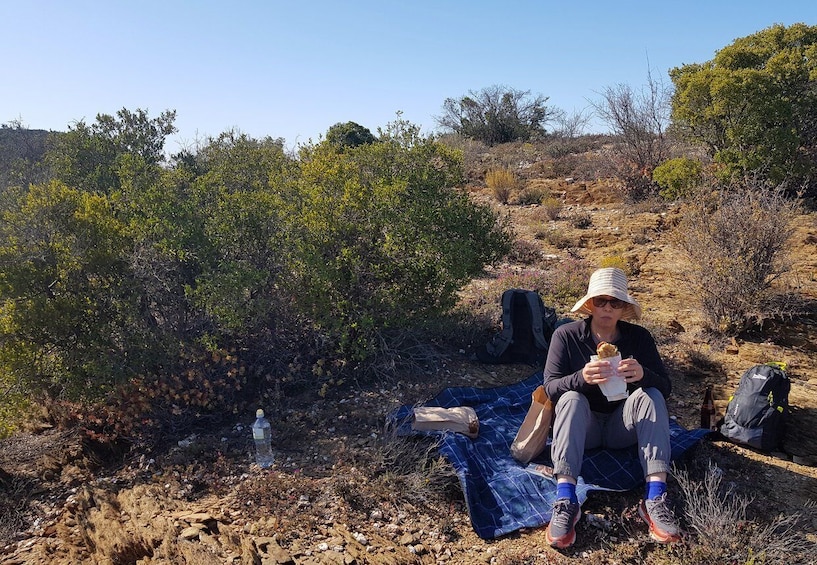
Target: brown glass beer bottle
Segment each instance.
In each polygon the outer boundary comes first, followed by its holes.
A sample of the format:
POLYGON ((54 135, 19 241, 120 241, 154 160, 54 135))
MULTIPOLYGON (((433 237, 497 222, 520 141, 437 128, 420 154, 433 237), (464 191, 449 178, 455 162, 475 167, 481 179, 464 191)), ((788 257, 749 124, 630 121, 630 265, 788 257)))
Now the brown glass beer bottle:
POLYGON ((717 428, 717 416, 715 408, 712 387, 711 385, 706 387, 706 389, 702 405, 700 415, 701 420, 700 427, 705 429, 716 430, 717 428))

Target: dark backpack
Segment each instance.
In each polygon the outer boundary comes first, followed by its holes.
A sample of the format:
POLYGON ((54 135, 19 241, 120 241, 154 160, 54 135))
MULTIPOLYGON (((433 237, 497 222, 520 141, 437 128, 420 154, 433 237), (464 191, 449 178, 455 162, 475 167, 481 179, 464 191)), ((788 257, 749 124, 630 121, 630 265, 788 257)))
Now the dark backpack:
POLYGON ((509 289, 502 293, 502 330, 477 352, 477 359, 483 363, 496 364, 525 363, 533 365, 543 364, 546 357, 550 339, 557 321, 555 309, 545 306, 539 294, 534 291, 519 289, 509 289))
POLYGON ((790 382, 785 370, 785 365, 777 363, 754 365, 744 373, 733 396, 729 400, 720 433, 731 442, 746 445, 767 452, 781 449, 786 424, 790 411, 788 401, 790 382))

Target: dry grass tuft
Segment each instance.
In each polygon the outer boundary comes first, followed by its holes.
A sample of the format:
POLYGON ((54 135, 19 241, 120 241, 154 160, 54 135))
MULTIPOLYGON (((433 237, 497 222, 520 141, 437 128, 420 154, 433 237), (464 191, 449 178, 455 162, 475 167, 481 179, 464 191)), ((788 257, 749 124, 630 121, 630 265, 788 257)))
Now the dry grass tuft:
POLYGON ((487 186, 496 200, 502 204, 507 204, 512 194, 517 187, 518 181, 513 171, 507 168, 488 170, 485 176, 485 181, 487 186))
POLYGON ((395 429, 387 429, 378 446, 377 476, 375 479, 376 489, 385 498, 395 501, 433 509, 437 508, 457 493, 462 497, 455 470, 451 464, 437 452, 438 443, 429 438, 406 437, 398 435, 395 429))
POLYGON ((702 482, 691 480, 686 471, 676 470, 674 474, 683 494, 685 520, 693 538, 684 549, 681 562, 690 564, 739 563, 756 565, 778 563, 817 563, 817 543, 807 537, 816 513, 814 504, 806 505, 803 513, 774 516, 774 509, 769 509, 769 521, 748 520, 747 509, 752 500, 735 492, 732 488, 722 488, 722 471, 711 460, 702 482))

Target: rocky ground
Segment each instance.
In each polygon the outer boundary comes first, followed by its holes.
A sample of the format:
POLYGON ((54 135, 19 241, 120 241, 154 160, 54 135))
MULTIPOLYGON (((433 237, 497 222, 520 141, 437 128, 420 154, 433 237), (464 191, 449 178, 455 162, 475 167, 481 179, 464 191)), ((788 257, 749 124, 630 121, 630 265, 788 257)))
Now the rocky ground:
MULTIPOLYGON (((288 400, 284 409, 272 415, 277 460, 271 469, 263 470, 252 464, 249 430, 253 414, 240 415, 229 426, 198 431, 186 437, 168 438, 167 447, 155 453, 98 454, 84 448, 78 432, 44 428, 3 441, 0 453, 0 490, 5 500, 0 526, 0 562, 9 564, 142 563, 399 564, 404 563, 680 563, 688 553, 651 544, 635 512, 639 492, 593 494, 586 503, 575 546, 562 554, 546 546, 543 529, 519 532, 497 540, 484 541, 473 533, 456 477, 426 442, 393 439, 384 427, 386 415, 398 406, 427 400, 445 386, 495 386, 515 382, 532 374, 529 366, 485 366, 470 360, 471 350, 439 351, 424 369, 374 385, 349 382, 322 396, 312 389, 288 400)), ((703 337, 688 287, 683 284, 678 253, 664 237, 682 209, 638 210, 626 208, 608 184, 541 181, 566 204, 560 219, 549 222, 537 206, 507 206, 521 237, 542 248, 542 262, 566 252, 594 261, 612 253, 624 256, 639 268, 632 290, 645 308, 644 323, 654 332, 675 384, 670 411, 686 427, 696 426, 704 386, 713 385, 721 412, 741 373, 754 363, 780 359, 790 364, 794 424, 781 453, 766 455, 722 442, 703 442, 683 463, 692 475, 701 476, 712 461, 727 485, 751 498, 749 514, 759 520, 781 513, 803 512, 807 501, 817 501, 817 394, 813 366, 817 349, 817 232, 814 213, 798 217, 792 276, 808 308, 806 314, 760 335, 714 344, 703 337), (568 250, 551 248, 536 234, 543 226, 560 230, 577 243, 568 250), (590 214, 592 228, 574 228, 569 218, 578 213, 590 214)))

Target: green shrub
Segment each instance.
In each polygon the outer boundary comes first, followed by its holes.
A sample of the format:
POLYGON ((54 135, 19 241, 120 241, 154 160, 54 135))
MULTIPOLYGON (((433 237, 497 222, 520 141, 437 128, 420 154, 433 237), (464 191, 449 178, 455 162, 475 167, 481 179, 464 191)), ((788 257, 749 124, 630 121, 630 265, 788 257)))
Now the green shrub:
POLYGON ((457 291, 486 265, 507 255, 511 239, 508 227, 489 207, 476 204, 458 187, 462 178, 460 154, 408 130, 377 144, 359 146, 340 154, 330 146, 304 147, 297 195, 287 221, 296 245, 291 293, 300 309, 337 343, 342 355, 360 360, 371 354, 383 331, 402 327, 454 305, 457 291))
POLYGON ((80 191, 53 180, 48 184, 31 186, 28 190, 5 194, 0 233, 0 354, 0 373, 5 385, 27 392, 51 392, 74 396, 100 396, 128 375, 160 361, 158 350, 157 338, 142 321, 138 291, 134 290, 128 257, 134 246, 126 223, 115 213, 115 200, 103 194, 80 191))
POLYGON ((521 190, 517 198, 518 204, 523 205, 541 204, 548 192, 546 189, 538 186, 529 186, 521 190))
POLYGON ((370 130, 354 122, 350 121, 345 123, 337 123, 330 127, 326 135, 326 141, 341 148, 344 147, 355 147, 364 144, 373 143, 377 141, 376 137, 372 134, 370 130))
MULTIPOLYGON (((116 423, 116 410, 95 409, 95 402, 127 406, 128 422, 139 422, 142 409, 192 421, 203 414, 217 416, 238 410, 250 391, 265 398, 265 387, 278 391, 294 371, 327 380, 350 360, 365 361, 389 346, 385 336, 414 326, 452 307, 462 286, 485 267, 508 254, 512 238, 507 218, 498 217, 490 206, 474 203, 462 189, 461 153, 419 136, 418 128, 400 120, 380 135, 380 142, 355 146, 321 143, 303 147, 298 161, 284 154, 280 140, 257 140, 229 131, 196 149, 176 156, 170 166, 138 174, 141 161, 135 155, 96 153, 117 179, 93 177, 97 190, 82 190, 57 181, 4 191, 0 197, 0 386, 8 392, 0 398, 0 434, 13 424, 5 416, 34 394, 80 402, 61 409, 67 420, 98 411, 91 430, 97 439, 133 434, 116 423), (206 353, 223 357, 235 347, 243 351, 241 365, 195 364, 206 353), (321 367, 321 361, 334 369, 309 373, 309 366, 321 367)), ((75 170, 71 160, 75 147, 60 145, 63 171, 75 170)), ((101 133, 89 128, 64 143, 93 141, 101 133)))
POLYGON ((668 200, 674 200, 687 197, 693 189, 701 183, 703 166, 700 161, 684 157, 667 160, 655 168, 653 172, 653 180, 660 186, 659 195, 668 200))
POLYGON ((599 263, 599 268, 606 268, 613 267, 618 268, 622 270, 629 275, 633 275, 632 274, 629 262, 621 255, 616 255, 612 256, 608 256, 601 259, 599 263))
POLYGON ((444 101, 442 115, 436 118, 438 125, 444 130, 455 132, 481 141, 489 145, 534 139, 545 134, 544 126, 553 111, 545 105, 547 98, 541 95, 531 97, 529 91, 522 91, 498 85, 484 88, 478 92, 471 91, 458 99, 448 98, 444 101))

